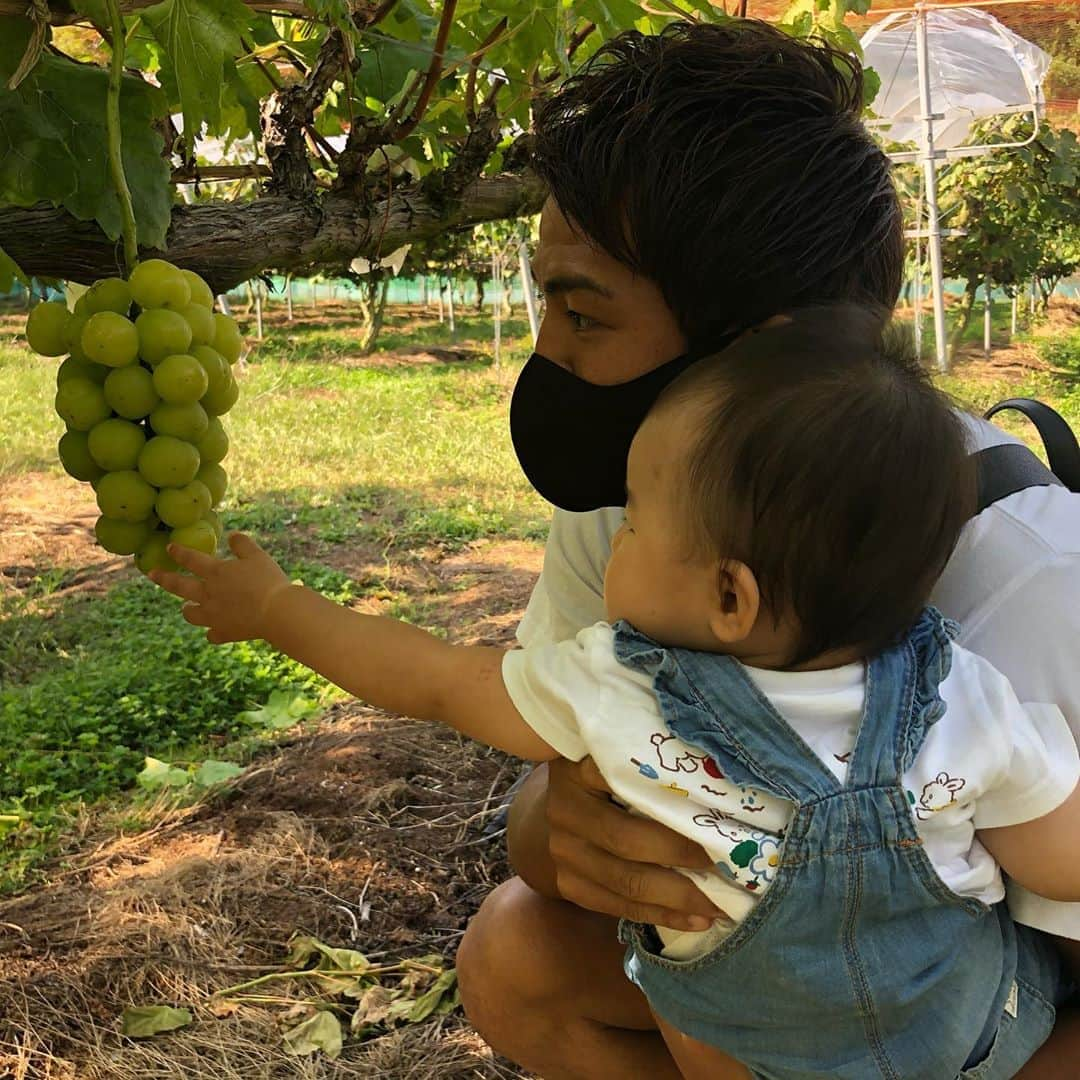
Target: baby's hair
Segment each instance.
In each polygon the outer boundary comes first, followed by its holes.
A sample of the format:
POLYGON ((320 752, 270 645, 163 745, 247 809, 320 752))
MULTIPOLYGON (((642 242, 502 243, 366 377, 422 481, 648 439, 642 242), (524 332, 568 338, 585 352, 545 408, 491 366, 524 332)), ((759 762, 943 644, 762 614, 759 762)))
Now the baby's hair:
POLYGON ((695 364, 668 388, 655 408, 695 409, 697 437, 689 450, 687 482, 681 494, 692 554, 740 560, 754 572, 765 609, 776 619, 792 615, 801 632, 791 664, 802 663, 836 648, 857 646, 869 654, 886 646, 913 624, 952 553, 964 524, 974 511, 975 475, 966 446, 964 424, 933 385, 905 335, 888 324, 885 312, 846 303, 793 311, 785 321, 747 333, 728 348, 695 364))

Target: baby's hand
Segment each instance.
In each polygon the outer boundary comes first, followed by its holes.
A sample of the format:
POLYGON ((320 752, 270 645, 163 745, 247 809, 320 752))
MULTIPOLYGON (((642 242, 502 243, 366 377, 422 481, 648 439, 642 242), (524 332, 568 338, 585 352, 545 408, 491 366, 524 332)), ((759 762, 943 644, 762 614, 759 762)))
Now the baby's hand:
POLYGON ((291 585, 289 580, 273 559, 250 537, 241 533, 232 533, 227 540, 236 559, 220 559, 180 545, 169 545, 168 552, 179 565, 192 573, 193 577, 174 572, 155 570, 150 573, 151 580, 186 602, 180 609, 185 620, 194 625, 207 627, 207 640, 215 644, 266 637, 266 618, 272 596, 291 585))

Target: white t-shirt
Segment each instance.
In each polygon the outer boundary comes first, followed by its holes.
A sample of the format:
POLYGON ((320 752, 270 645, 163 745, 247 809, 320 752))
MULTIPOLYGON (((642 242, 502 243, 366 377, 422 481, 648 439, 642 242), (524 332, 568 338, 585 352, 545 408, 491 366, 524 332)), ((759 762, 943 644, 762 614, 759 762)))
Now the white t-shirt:
MULTIPOLYGON (((1023 490, 994 504, 969 522, 931 600, 961 627, 960 644, 988 660, 1008 678, 1021 701, 1053 702, 1062 710, 1076 738, 1080 741, 1080 498, 1057 486, 1023 490)), ((609 508, 582 514, 556 511, 545 553, 544 569, 517 633, 522 645, 561 641, 604 618, 603 577, 612 538, 622 521, 622 508, 609 508)), ((1080 904, 1049 901, 1008 883, 1009 907, 1017 921, 1060 935, 1080 939, 1080 904)), ((968 418, 972 451, 1015 440, 985 421, 968 418)))
MULTIPOLYGON (((706 932, 686 933, 657 928, 667 955, 684 960, 708 951, 746 917, 775 878, 784 831, 793 813, 792 803, 767 792, 732 783, 706 752, 677 738, 664 721, 649 677, 622 664, 616 659, 612 626, 600 622, 564 642, 535 645, 506 654, 502 676, 514 705, 537 734, 562 756, 575 761, 590 755, 619 801, 703 845, 717 868, 713 873, 683 870, 728 916, 706 932)), ((1007 680, 986 661, 957 646, 949 676, 940 685, 947 711, 931 729, 903 781, 925 852, 945 884, 956 893, 994 904, 1006 895, 998 866, 976 837, 975 830, 1016 824, 1049 814, 1071 794, 1080 776, 1076 741, 1056 706, 1020 705, 1007 680)), ((842 783, 865 704, 865 665, 861 662, 829 670, 796 673, 745 668, 781 715, 842 783)))

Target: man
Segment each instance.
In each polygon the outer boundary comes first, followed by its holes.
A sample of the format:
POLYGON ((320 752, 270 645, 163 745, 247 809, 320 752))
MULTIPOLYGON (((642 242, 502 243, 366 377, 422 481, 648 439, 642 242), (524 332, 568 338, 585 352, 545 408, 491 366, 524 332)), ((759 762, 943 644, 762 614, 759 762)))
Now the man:
MULTIPOLYGON (((902 218, 886 161, 860 124, 861 75, 853 60, 787 37, 763 23, 743 22, 720 26, 676 25, 658 37, 624 34, 537 111, 536 166, 550 186, 534 268, 548 302, 537 348, 515 391, 510 422, 520 462, 535 486, 557 505, 540 580, 518 634, 523 642, 564 639, 603 617, 602 580, 611 538, 619 524, 625 451, 636 424, 663 387, 694 357, 717 350, 740 333, 802 303, 846 299, 893 305, 901 284, 902 218)), ((468 1017, 495 1048, 544 1078, 687 1077, 723 1074, 724 1063, 657 1023, 644 998, 623 974, 616 917, 700 930, 715 912, 703 895, 671 866, 707 867, 703 851, 655 823, 630 816, 610 801, 599 775, 588 761, 539 767, 523 787, 512 808, 508 838, 517 877, 490 895, 465 936, 457 962, 468 1017)), ((1009 676, 1022 699, 1054 701, 1080 733, 1080 679, 1074 655, 1080 636, 1080 500, 1059 488, 1036 488, 1010 496, 972 521, 934 599, 965 627, 961 643, 990 659, 1009 676)), ((1074 1076, 1080 1029, 1063 1013, 1054 1035, 1021 1075, 1032 1078, 1074 1076)), ((1080 938, 1080 905, 1053 904, 1017 894, 1009 899, 1023 921, 1060 935, 1080 938)), ((972 449, 1006 440, 995 428, 972 421, 972 449)))

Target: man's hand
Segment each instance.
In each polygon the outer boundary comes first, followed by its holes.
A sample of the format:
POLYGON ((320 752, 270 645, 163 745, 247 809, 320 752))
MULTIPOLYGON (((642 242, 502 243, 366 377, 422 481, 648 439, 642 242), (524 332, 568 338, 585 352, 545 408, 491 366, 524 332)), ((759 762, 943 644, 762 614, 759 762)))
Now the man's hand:
POLYGON ((241 532, 229 535, 229 546, 236 558, 223 560, 179 545, 169 545, 169 555, 182 567, 195 576, 160 570, 151 571, 150 577, 157 584, 185 601, 181 611, 185 620, 194 625, 207 627, 207 640, 214 644, 266 637, 266 619, 271 599, 281 590, 289 587, 289 580, 277 564, 254 540, 241 532))
POLYGON ((576 763, 560 759, 548 763, 547 817, 549 854, 554 864, 558 891, 563 898, 585 909, 680 930, 705 930, 720 913, 690 879, 670 868, 674 866, 703 870, 713 867, 703 848, 659 823, 633 815, 610 800, 610 791, 590 757, 576 763))

